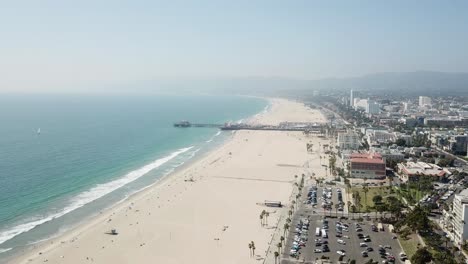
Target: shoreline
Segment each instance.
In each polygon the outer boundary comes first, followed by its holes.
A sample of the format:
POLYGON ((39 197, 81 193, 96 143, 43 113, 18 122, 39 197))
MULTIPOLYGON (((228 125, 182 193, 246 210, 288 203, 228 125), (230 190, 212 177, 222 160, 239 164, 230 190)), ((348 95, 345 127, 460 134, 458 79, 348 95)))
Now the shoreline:
MULTIPOLYGON (((199 162, 207 157, 211 153, 226 144, 232 137, 232 135, 225 135, 225 138, 218 142, 207 142, 214 140, 216 134, 204 142, 213 144, 203 147, 203 151, 201 153, 190 158, 170 172, 166 174, 162 174, 156 181, 144 187, 134 191, 134 192, 116 202, 110 204, 104 208, 90 214, 77 222, 65 227, 66 230, 58 233, 54 233, 49 236, 40 239, 23 246, 23 249, 19 250, 13 254, 3 259, 0 258, 0 263, 16 263, 23 258, 23 254, 27 254, 30 255, 34 253, 39 252, 41 248, 48 248, 51 246, 47 246, 51 241, 71 236, 71 234, 78 234, 90 227, 90 224, 100 220, 105 214, 113 210, 119 210, 121 204, 136 198, 140 195, 144 195, 147 190, 165 182, 168 178, 176 175, 182 171, 188 168, 195 163, 199 162)), ((268 104, 260 111, 244 119, 248 121, 258 115, 265 113, 265 109, 269 108, 271 104, 271 98, 263 98, 268 104)), ((7 252, 15 248, 5 248, 5 251, 1 252, 0 253, 7 252)), ((220 137, 224 133, 233 133, 220 131, 220 137)))
MULTIPOLYGON (((131 195, 118 204, 113 205, 97 214, 84 220, 71 229, 59 235, 25 250, 19 253, 27 256, 15 257, 6 261, 13 261, 16 263, 31 263, 28 258, 34 261, 43 262, 39 260, 45 258, 49 262, 51 261, 47 255, 53 258, 53 253, 61 250, 66 252, 72 250, 69 245, 73 244, 83 236, 88 235, 90 231, 103 226, 109 227, 108 223, 114 221, 113 217, 121 217, 118 219, 128 222, 122 214, 126 216, 132 212, 144 211, 146 209, 135 209, 130 207, 137 207, 136 203, 142 203, 143 198, 147 198, 153 194, 163 192, 163 189, 174 189, 177 187, 169 188, 172 185, 180 184, 185 185, 197 185, 199 181, 203 181, 203 176, 195 178, 195 182, 187 181, 187 177, 198 170, 202 170, 206 167, 210 167, 221 159, 225 158, 229 159, 231 154, 213 160, 213 156, 227 148, 227 145, 237 145, 236 140, 241 136, 248 136, 248 134, 259 134, 249 132, 243 133, 235 132, 228 136, 223 142, 194 159, 190 160, 154 183, 131 195), (199 167, 193 171, 195 166, 199 167)), ((266 116, 271 115, 276 105, 272 102, 279 99, 268 99, 268 112, 262 111, 248 118, 248 122, 258 122, 258 120, 264 120, 266 116)), ((66 262, 64 259, 68 254, 59 256, 60 263, 80 263, 80 260, 71 261, 69 257, 66 262)), ((185 262, 169 262, 167 263, 186 263, 185 262)), ((119 234, 115 239, 121 238, 119 234)), ((174 190, 168 192, 174 194, 174 190)), ((117 263, 129 263, 124 261, 117 263)), ((145 245, 140 244, 140 248, 145 245)), ((290 191, 288 197, 292 194, 290 191)), ((240 262, 231 262, 235 264, 240 262)))

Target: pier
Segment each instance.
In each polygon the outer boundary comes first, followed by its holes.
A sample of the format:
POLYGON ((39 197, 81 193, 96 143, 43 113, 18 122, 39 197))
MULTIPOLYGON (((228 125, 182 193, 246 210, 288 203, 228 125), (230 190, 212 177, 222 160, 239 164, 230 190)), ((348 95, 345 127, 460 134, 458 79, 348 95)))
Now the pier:
POLYGON ((286 131, 319 132, 323 130, 325 125, 324 123, 298 122, 283 122, 278 125, 254 125, 242 123, 226 123, 222 125, 220 124, 210 124, 196 123, 192 123, 188 121, 182 121, 180 122, 174 123, 174 127, 184 128, 193 127, 197 127, 218 128, 222 130, 254 130, 277 131, 286 131))

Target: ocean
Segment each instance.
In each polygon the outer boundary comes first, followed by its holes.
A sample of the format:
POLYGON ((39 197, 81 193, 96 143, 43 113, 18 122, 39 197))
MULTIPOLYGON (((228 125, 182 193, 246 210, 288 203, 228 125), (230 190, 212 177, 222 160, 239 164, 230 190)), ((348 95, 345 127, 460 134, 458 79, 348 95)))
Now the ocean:
POLYGON ((228 137, 230 132, 222 132, 215 128, 175 128, 172 123, 182 120, 188 120, 193 122, 221 124, 225 122, 236 122, 263 111, 268 107, 268 102, 264 99, 237 96, 181 95, 124 95, 0 95, 0 260, 15 254, 34 244, 60 234, 84 220, 154 183, 177 168, 219 145, 228 137))

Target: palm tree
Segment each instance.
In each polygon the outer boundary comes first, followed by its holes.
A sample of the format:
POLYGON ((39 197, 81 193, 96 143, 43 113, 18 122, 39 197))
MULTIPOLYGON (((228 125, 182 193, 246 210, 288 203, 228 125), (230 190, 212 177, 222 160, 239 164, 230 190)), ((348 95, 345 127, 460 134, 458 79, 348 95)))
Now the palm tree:
POLYGON ((261 226, 265 225, 263 223, 263 213, 261 213, 259 217, 260 218, 261 226))
POLYGON ((280 241, 277 245, 278 251, 279 252, 281 252, 282 244, 280 241))
POLYGON ((284 237, 286 234, 286 233, 289 229, 289 223, 285 223, 284 226, 284 228, 283 239, 284 237))
POLYGON ((277 264, 277 260, 279 256, 279 253, 278 252, 274 252, 275 262, 275 264, 277 264))
POLYGON ((291 210, 288 211, 288 216, 291 217, 293 213, 293 211, 291 210))
POLYGON ((369 188, 366 183, 363 188, 363 190, 365 197, 365 205, 367 209, 367 194, 369 190, 369 188))
POLYGON ((254 257, 255 253, 255 246, 254 241, 251 241, 252 250, 252 254, 254 257))
POLYGON ((355 218, 355 214, 357 210, 356 206, 354 204, 353 206, 352 204, 351 209, 353 216, 353 221, 355 218))
POLYGON ((283 236, 281 236, 280 239, 281 243, 284 244, 285 237, 283 236))
POLYGON ((268 225, 268 222, 269 212, 265 212, 265 215, 266 225, 268 225))
POLYGON ((251 258, 252 256, 252 244, 250 243, 248 244, 250 255, 251 258))

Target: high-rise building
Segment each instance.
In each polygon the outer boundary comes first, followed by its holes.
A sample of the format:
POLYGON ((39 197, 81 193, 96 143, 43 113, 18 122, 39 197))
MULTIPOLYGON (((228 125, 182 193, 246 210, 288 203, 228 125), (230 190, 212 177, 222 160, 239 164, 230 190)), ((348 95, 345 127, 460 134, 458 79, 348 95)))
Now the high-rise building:
POLYGON ((453 202, 453 216, 452 223, 453 229, 454 241, 456 245, 461 246, 464 241, 468 239, 468 188, 459 193, 455 195, 453 202))
POLYGON ((419 106, 422 107, 426 106, 430 106, 432 102, 431 103, 431 98, 426 96, 419 96, 419 106))
POLYGON ((350 93, 350 106, 353 107, 354 107, 354 97, 353 90, 351 90, 350 93))
POLYGON ((454 135, 449 141, 449 146, 451 150, 454 154, 461 155, 465 155, 467 151, 468 139, 468 135, 454 135))
POLYGON ((379 114, 380 112, 380 104, 372 100, 367 100, 366 111, 366 113, 373 115, 374 114, 379 114))
POLYGON ((408 111, 410 108, 410 102, 404 102, 403 105, 403 110, 404 112, 408 112, 408 111))

